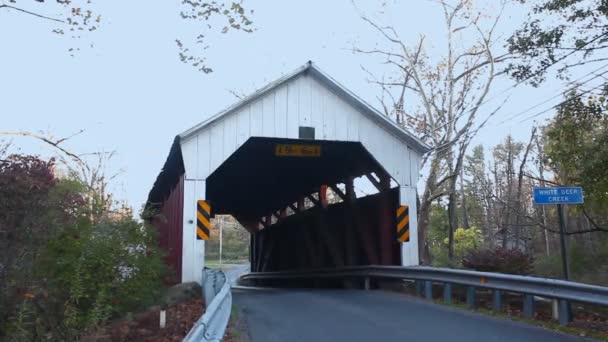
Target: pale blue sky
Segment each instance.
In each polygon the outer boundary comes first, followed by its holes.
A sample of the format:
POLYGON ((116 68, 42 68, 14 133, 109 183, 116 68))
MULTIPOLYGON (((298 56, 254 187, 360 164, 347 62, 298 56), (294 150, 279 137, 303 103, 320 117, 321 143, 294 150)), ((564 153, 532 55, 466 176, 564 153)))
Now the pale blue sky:
MULTIPOLYGON (((206 75, 178 61, 174 39, 195 32, 178 17, 179 1, 105 1, 98 7, 104 18, 102 28, 91 38, 95 46, 71 58, 66 51, 70 41, 50 33, 53 23, 0 9, 0 130, 51 131, 57 136, 65 136, 84 128, 85 133, 67 142, 66 147, 79 153, 116 150, 118 155, 112 168, 125 170, 113 186, 119 199, 127 199, 135 209, 139 209, 163 163, 174 136, 237 100, 227 89, 246 93, 311 60, 347 87, 376 106, 378 90, 367 83, 359 64, 372 62, 348 51, 354 41, 371 47, 379 39, 371 28, 360 19, 350 0, 268 1, 247 1, 248 6, 256 10, 253 18, 257 31, 251 34, 212 35, 207 57, 214 73, 206 75)), ((413 43, 419 34, 424 33, 434 42, 441 43, 441 13, 435 2, 424 0, 409 0, 400 2, 389 16, 381 17, 396 25, 406 42, 413 43)), ((496 120, 526 108, 554 95, 561 88, 558 82, 549 82, 539 90, 523 86, 513 91, 510 102, 496 120)), ((508 125, 492 125, 479 134, 478 141, 489 147, 496 144, 509 132, 522 140, 528 136, 533 122, 516 123, 508 125)), ((13 141, 26 152, 49 155, 49 149, 26 139, 17 138, 13 141)), ((521 10, 507 12, 501 32, 506 34, 519 23, 521 10)), ((493 93, 499 93, 513 83, 506 79, 497 83, 493 93)), ((374 70, 384 70, 376 62, 374 70)))

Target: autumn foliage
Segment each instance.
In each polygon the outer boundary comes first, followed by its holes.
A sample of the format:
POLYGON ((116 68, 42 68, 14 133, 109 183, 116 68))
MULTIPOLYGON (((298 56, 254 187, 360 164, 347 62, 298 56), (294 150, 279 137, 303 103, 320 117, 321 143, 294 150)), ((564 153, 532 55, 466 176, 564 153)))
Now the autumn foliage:
POLYGON ((12 155, 0 161, 0 340, 54 340, 69 341, 74 340, 109 320, 148 305, 159 297, 164 268, 154 232, 128 214, 114 211, 99 215, 100 209, 90 188, 74 178, 58 177, 54 160, 44 160, 34 156, 12 155))

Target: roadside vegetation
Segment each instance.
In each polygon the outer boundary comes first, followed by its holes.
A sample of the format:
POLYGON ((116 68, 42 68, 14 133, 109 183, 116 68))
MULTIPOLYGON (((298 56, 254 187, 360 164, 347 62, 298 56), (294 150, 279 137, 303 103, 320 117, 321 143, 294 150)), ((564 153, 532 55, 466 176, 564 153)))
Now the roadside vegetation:
POLYGON ((0 155, 0 275, 0 339, 20 341, 29 340, 75 340, 83 333, 95 328, 112 318, 143 308, 157 300, 162 290, 162 277, 165 271, 154 231, 140 220, 136 220, 129 209, 116 203, 104 190, 107 184, 102 176, 88 184, 58 166, 55 160, 20 154, 0 155))
POLYGON ((373 46, 354 45, 352 51, 360 57, 370 83, 378 87, 377 98, 386 115, 434 148, 423 159, 422 188, 418 195, 418 239, 421 263, 436 266, 459 267, 560 278, 564 275, 561 269, 558 216, 555 206, 540 206, 533 203, 533 187, 582 186, 585 194, 585 204, 566 206, 566 235, 572 280, 608 286, 608 115, 606 109, 606 51, 608 39, 608 11, 603 0, 548 0, 526 1, 439 0, 434 5, 443 21, 438 32, 421 32, 416 40, 399 32, 396 14, 406 9, 398 4, 383 3, 376 12, 360 9, 364 2, 354 2, 363 19, 377 35, 378 43, 373 46), (504 108, 516 88, 540 87, 546 84, 561 85, 561 90, 548 99, 540 99, 532 106, 507 112, 504 108), (491 146, 479 141, 480 132, 496 132, 503 129, 505 133, 501 143, 491 146), (505 16, 515 12, 525 13, 523 21, 515 26, 505 16), (528 131, 528 138, 519 141, 507 132, 522 129, 528 131), (538 120, 548 113, 556 113, 550 120, 538 120))

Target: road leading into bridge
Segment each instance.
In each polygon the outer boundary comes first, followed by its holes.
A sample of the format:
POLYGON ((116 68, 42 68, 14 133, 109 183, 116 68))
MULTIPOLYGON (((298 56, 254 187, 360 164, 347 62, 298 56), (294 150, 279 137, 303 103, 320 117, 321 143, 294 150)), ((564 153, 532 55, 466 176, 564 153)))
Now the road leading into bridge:
POLYGON ((234 302, 241 311, 246 321, 252 342, 293 341, 483 341, 577 341, 582 339, 576 337, 513 321, 501 319, 451 307, 433 304, 420 299, 389 292, 345 290, 233 290, 234 302))

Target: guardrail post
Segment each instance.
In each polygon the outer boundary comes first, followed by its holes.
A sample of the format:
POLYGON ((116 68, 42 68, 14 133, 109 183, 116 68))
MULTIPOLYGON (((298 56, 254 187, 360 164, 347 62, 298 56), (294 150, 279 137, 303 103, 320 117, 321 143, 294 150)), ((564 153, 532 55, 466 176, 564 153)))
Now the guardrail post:
POLYGON ((502 309, 502 291, 497 289, 493 290, 493 311, 498 312, 500 312, 502 309))
POLYGON ((425 298, 428 300, 432 300, 432 282, 427 280, 428 281, 424 281, 424 286, 425 298))
POLYGON ((422 281, 417 281, 419 280, 415 281, 416 291, 417 296, 420 296, 420 298, 423 294, 423 285, 422 281))
POLYGON ((364 289, 366 290, 370 290, 370 277, 365 277, 364 280, 364 289))
POLYGON ((467 287, 466 296, 466 303, 469 308, 475 308, 476 296, 476 291, 475 287, 469 286, 471 287, 467 287))
POLYGON ((552 299, 551 301, 552 317, 554 320, 558 320, 559 318, 559 307, 558 300, 556 299, 552 299))
POLYGON ((566 300, 560 299, 559 302, 559 323, 564 326, 571 322, 571 315, 569 302, 566 300))
POLYGON ((533 318, 534 316, 534 297, 533 295, 525 294, 523 300, 523 316, 526 318, 533 318))
POLYGON ((443 301, 447 304, 451 304, 452 300, 452 284, 450 283, 445 283, 443 289, 443 301))

